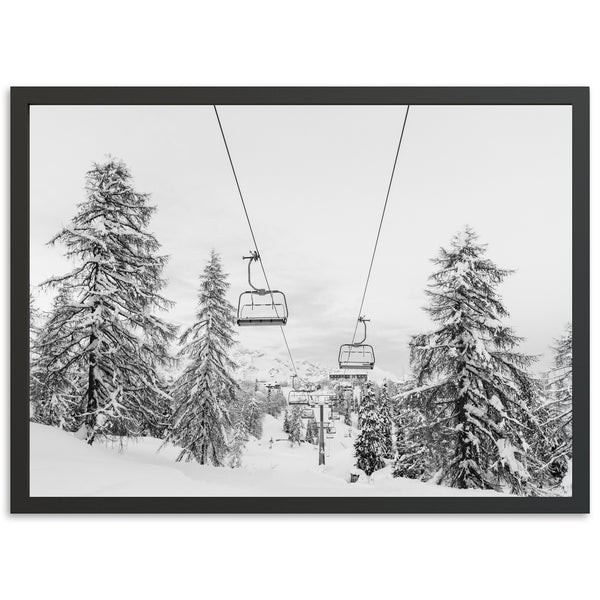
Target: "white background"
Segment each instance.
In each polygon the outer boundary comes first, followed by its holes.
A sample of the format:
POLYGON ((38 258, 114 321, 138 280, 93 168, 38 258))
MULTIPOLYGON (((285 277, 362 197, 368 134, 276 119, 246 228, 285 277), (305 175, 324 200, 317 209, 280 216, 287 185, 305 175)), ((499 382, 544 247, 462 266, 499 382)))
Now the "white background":
MULTIPOLYGON (((597 22, 593 2, 435 2, 226 2, 17 2, 3 7, 0 64, 4 117, 2 127, 4 160, 0 162, 8 199, 8 85, 588 85, 592 87, 592 124, 598 107, 597 22)), ((9 516, 7 491, 0 531, 2 590, 8 598, 303 598, 502 598, 592 598, 598 587, 598 514, 583 516, 165 516, 9 516)), ((1 367, 6 399, 9 395, 8 206, 5 202, 2 272, 6 285, 0 334, 5 354, 1 367)), ((597 454, 593 376, 592 383, 592 472, 597 454)), ((4 469, 8 466, 8 440, 2 444, 4 469)), ((592 265, 597 264, 598 245, 592 242, 592 265)), ((3 431, 8 434, 8 410, 5 402, 3 431)))

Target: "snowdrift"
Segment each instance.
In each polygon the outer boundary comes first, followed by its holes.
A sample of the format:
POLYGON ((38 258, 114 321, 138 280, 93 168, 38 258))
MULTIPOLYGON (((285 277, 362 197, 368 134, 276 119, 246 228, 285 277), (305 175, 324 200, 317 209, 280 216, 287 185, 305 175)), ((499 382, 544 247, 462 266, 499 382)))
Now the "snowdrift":
POLYGON ((160 449, 162 441, 154 438, 130 439, 117 443, 89 446, 68 433, 52 427, 32 423, 30 427, 31 470, 30 487, 32 496, 357 496, 490 496, 496 492, 458 490, 412 480, 392 477, 389 466, 375 473, 370 483, 362 473, 357 483, 349 483, 350 472, 355 472, 352 446, 354 438, 343 437, 349 427, 338 425, 335 439, 328 440, 326 465, 319 467, 317 447, 307 444, 291 447, 282 430, 280 421, 267 415, 264 421, 264 432, 261 440, 252 439, 248 444, 241 468, 201 466, 195 463, 175 463, 178 448, 170 446, 160 449))

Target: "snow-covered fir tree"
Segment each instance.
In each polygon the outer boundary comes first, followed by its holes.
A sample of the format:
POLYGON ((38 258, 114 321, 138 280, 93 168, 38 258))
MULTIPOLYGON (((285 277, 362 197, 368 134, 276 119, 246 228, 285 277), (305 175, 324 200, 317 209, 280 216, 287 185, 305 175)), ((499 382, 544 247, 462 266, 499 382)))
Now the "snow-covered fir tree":
POLYGON ((290 412, 291 408, 286 408, 284 415, 284 418, 282 428, 284 432, 289 434, 290 430, 290 412))
POLYGON ((247 432, 259 440, 262 436, 263 426, 264 408, 254 394, 253 394, 246 403, 243 409, 243 416, 245 423, 247 432))
POLYGON ((352 403, 350 398, 348 398, 344 400, 344 424, 350 426, 352 426, 352 403))
POLYGON ((158 293, 164 284, 161 275, 167 258, 157 254, 159 243, 147 230, 154 208, 149 203, 149 196, 135 191, 129 171, 122 162, 111 159, 103 164, 95 164, 86 175, 86 197, 71 222, 50 241, 63 244, 74 266, 70 273, 49 279, 44 285, 57 288, 59 292, 46 324, 44 334, 37 340, 34 369, 43 378, 45 397, 54 397, 60 406, 73 405, 75 419, 83 425, 88 444, 102 434, 138 435, 160 418, 160 398, 164 396, 160 372, 168 363, 168 345, 174 334, 174 328, 158 317, 155 312, 166 309, 172 304, 158 293))
POLYGON ((385 420, 376 398, 373 381, 368 381, 359 406, 360 431, 354 445, 355 456, 357 460, 356 467, 363 470, 367 476, 371 476, 373 472, 384 467, 385 443, 385 420))
POLYGON ((31 352, 30 390, 33 409, 31 417, 32 421, 73 431, 79 426, 78 419, 84 409, 82 390, 85 384, 85 372, 67 368, 66 364, 71 357, 68 351, 71 344, 77 337, 77 331, 72 328, 72 324, 63 312, 64 307, 72 303, 72 295, 69 287, 65 285, 60 287, 45 321, 42 326, 36 329, 31 352))
POLYGON ((382 385, 379 392, 379 404, 383 419, 382 430, 385 451, 384 454, 384 458, 389 459, 394 458, 393 426, 392 413, 392 401, 389 394, 387 379, 382 385))
POLYGON ((29 299, 29 333, 30 353, 32 349, 38 328, 37 323, 39 312, 36 306, 34 296, 30 290, 29 299))
POLYGON ((234 401, 237 385, 231 375, 236 366, 229 357, 229 351, 234 343, 234 309, 226 297, 229 286, 218 254, 213 250, 200 278, 199 302, 195 323, 181 334, 179 358, 190 359, 182 375, 176 380, 173 389, 174 409, 167 439, 182 449, 176 460, 195 461, 201 464, 222 466, 228 450, 227 434, 231 426, 229 410, 234 401))
POLYGON ((318 444, 319 436, 319 426, 316 421, 314 417, 313 417, 308 420, 306 427, 305 442, 313 444, 318 444))
POLYGON ((270 386, 267 391, 267 396, 265 404, 265 410, 266 414, 269 414, 276 418, 278 418, 285 409, 286 405, 287 404, 283 395, 279 389, 275 394, 270 386))
POLYGON ((396 395, 393 400, 393 417, 396 434, 395 457, 393 472, 393 476, 433 481, 437 483, 439 478, 449 464, 453 447, 452 442, 456 433, 450 428, 436 426, 435 421, 431 427, 432 416, 427 411, 432 407, 427 403, 428 397, 418 391, 417 380, 411 377, 396 385, 396 395))
POLYGON ((554 367, 547 375, 544 388, 544 400, 538 410, 537 414, 542 432, 540 453, 542 457, 539 472, 541 483, 548 483, 553 484, 560 483, 567 472, 569 462, 572 458, 572 410, 573 406, 572 347, 572 327, 569 322, 562 336, 558 339, 552 349, 554 354, 554 367))
POLYGON ((395 413, 396 440, 395 449, 395 459, 392 473, 394 477, 405 477, 413 479, 429 479, 434 458, 432 454, 432 445, 425 443, 423 432, 428 430, 425 417, 416 406, 408 406, 400 402, 395 413))
POLYGON ((419 385, 409 396, 426 418, 422 441, 425 445, 436 437, 440 440, 450 440, 449 445, 436 447, 435 452, 444 468, 440 481, 459 488, 507 488, 517 493, 524 493, 528 485, 527 434, 534 423, 532 408, 538 389, 528 370, 534 359, 515 350, 520 340, 511 329, 500 321, 509 315, 495 289, 511 271, 498 268, 486 255, 486 247, 478 243, 476 233, 468 227, 453 238, 449 249, 442 249, 434 262, 438 269, 431 277, 431 284, 426 292, 430 300, 427 310, 437 327, 433 332, 412 337, 411 345, 411 364, 419 385))
POLYGON ((289 415, 289 429, 288 436, 291 447, 295 444, 301 445, 300 444, 302 437, 302 427, 301 410, 297 405, 291 408, 289 415))
POLYGON ((233 427, 232 434, 228 444, 229 446, 229 453, 227 459, 228 466, 232 468, 238 468, 242 466, 242 459, 245 447, 249 439, 249 433, 244 419, 239 419, 233 427))

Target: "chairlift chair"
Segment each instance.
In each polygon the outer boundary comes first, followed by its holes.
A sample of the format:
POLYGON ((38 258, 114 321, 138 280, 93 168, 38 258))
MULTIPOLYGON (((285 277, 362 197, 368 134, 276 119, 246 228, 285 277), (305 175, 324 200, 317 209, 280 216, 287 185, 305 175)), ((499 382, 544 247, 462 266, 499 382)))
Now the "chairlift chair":
POLYGON ((375 358, 374 351, 372 346, 364 343, 367 335, 366 330, 366 322, 370 320, 362 316, 358 318, 359 322, 363 323, 364 331, 363 339, 359 342, 354 342, 340 346, 338 358, 339 369, 373 369, 375 362, 375 358))
POLYGON ((251 263, 260 260, 260 255, 255 251, 251 251, 249 256, 242 257, 244 260, 248 260, 248 281, 249 285, 252 289, 241 293, 238 300, 237 321, 237 326, 262 326, 283 325, 287 324, 288 314, 287 299, 282 291, 257 288, 251 283, 251 263))
POLYGON ((292 375, 292 389, 288 394, 288 405, 312 406, 314 403, 313 397, 311 395, 312 390, 307 387, 297 388, 296 385, 296 381, 297 375, 292 375))
POLYGON ((307 391, 303 390, 291 390, 288 395, 288 405, 295 406, 311 406, 312 403, 310 395, 307 391))

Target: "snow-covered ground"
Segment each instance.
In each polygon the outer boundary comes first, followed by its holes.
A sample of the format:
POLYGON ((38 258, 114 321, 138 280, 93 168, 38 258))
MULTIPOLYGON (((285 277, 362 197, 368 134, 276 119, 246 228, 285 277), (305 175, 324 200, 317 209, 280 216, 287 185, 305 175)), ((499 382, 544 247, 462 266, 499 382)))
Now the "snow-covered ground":
POLYGON ((178 450, 171 446, 159 450, 162 441, 151 438, 129 439, 124 447, 119 444, 89 446, 70 434, 48 426, 31 423, 31 459, 30 490, 32 496, 347 496, 419 496, 496 495, 495 492, 463 491, 402 478, 392 478, 390 466, 375 473, 370 483, 362 473, 356 483, 349 483, 349 474, 355 471, 352 445, 354 437, 344 437, 349 428, 354 436, 357 432, 337 421, 335 438, 327 441, 326 466, 318 466, 318 447, 305 443, 291 448, 281 427, 281 421, 267 415, 264 421, 263 439, 248 442, 242 468, 201 466, 195 463, 175 463, 178 450))

